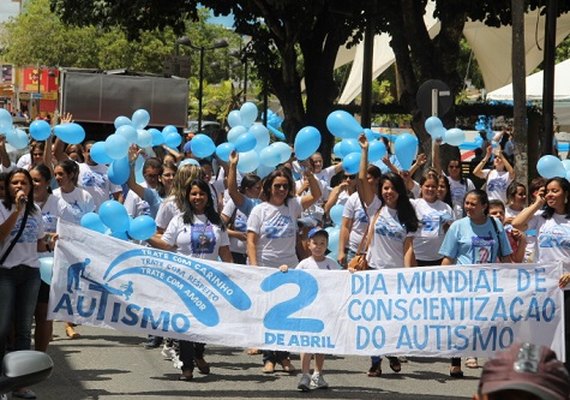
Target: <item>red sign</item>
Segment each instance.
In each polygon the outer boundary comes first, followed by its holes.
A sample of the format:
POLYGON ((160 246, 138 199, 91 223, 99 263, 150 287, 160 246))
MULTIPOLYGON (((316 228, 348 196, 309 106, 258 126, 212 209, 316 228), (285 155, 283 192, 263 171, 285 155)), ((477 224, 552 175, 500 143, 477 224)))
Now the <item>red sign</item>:
POLYGON ((22 74, 23 78, 22 80, 21 91, 30 92, 38 92, 42 93, 47 92, 57 91, 58 89, 59 70, 55 68, 43 68, 31 67, 29 68, 22 68, 22 74))

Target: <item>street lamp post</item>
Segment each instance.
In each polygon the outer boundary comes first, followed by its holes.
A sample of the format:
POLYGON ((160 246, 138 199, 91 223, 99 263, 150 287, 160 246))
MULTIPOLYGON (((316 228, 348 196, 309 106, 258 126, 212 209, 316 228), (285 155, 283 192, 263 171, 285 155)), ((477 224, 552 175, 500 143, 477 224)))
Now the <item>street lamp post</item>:
POLYGON ((177 44, 182 44, 192 48, 199 51, 200 62, 199 65, 199 73, 198 110, 198 133, 200 133, 202 129, 202 120, 203 116, 202 112, 203 104, 203 84, 204 62, 204 56, 206 51, 228 47, 228 42, 223 39, 216 42, 211 46, 207 47, 205 46, 196 46, 192 44, 190 40, 187 36, 183 36, 177 40, 177 44))

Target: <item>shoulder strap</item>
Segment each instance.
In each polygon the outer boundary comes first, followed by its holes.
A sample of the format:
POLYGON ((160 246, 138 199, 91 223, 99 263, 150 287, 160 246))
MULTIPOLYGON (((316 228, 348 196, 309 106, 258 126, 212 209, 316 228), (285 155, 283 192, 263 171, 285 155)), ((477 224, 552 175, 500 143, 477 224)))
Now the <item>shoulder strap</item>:
POLYGON ((5 261, 13 249, 17 241, 18 241, 22 234, 27 222, 28 217, 28 213, 26 209, 19 229, 17 233, 11 242, 9 246, 5 252, 0 259, 0 265, 2 265, 5 261))
POLYGON ((498 253, 497 258, 503 257, 502 256, 502 248, 501 244, 500 235, 497 224, 494 218, 495 217, 489 216, 490 219, 492 224, 497 238, 498 248, 498 253))
POLYGON ((357 254, 361 254, 366 253, 368 249, 371 242, 372 233, 371 235, 370 231, 374 229, 374 227, 376 220, 377 220, 380 213, 382 207, 378 209, 378 210, 370 221, 368 225, 364 235, 361 241, 357 250, 357 254))

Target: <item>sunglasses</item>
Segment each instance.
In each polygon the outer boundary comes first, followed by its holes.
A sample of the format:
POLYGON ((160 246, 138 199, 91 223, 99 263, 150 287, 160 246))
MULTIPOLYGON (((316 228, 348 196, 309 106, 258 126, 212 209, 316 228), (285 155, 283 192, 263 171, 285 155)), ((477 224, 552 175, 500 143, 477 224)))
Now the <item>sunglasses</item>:
POLYGON ((458 165, 449 165, 448 168, 451 169, 458 169, 461 167, 458 165))
POLYGON ((345 179, 353 180, 356 179, 356 175, 345 175, 344 178, 345 179))
POLYGON ((283 189, 285 190, 289 189, 289 185, 287 184, 272 184, 273 188, 279 189, 283 189))

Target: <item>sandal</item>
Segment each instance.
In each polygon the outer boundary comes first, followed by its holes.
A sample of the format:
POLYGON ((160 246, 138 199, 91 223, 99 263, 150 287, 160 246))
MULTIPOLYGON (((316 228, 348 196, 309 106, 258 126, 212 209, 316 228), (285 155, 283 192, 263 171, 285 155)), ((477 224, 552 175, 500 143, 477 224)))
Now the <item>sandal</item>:
POLYGON ((80 335, 79 333, 75 331, 73 326, 66 326, 65 331, 67 336, 71 339, 76 339, 80 337, 80 335))
POLYGON ((275 364, 271 361, 266 361, 262 370, 262 372, 266 374, 270 374, 275 372, 275 364))
POLYGON ((210 373, 210 367, 208 363, 206 362, 204 358, 198 359, 197 357, 194 361, 196 366, 201 374, 202 374, 206 375, 210 373))
POLYGON ((246 350, 247 355, 258 355, 262 353, 261 350, 260 350, 256 348, 250 348, 246 350))
POLYGON ((464 376, 464 374, 460 366, 451 366, 450 369, 449 376, 455 378, 463 378, 464 376))
POLYGON ((290 374, 293 374, 295 371, 295 369, 291 362, 289 358, 285 358, 280 362, 282 366, 284 372, 286 372, 290 374))
POLYGON ((393 372, 398 373, 401 371, 401 364, 400 360, 396 357, 388 357, 389 361, 389 365, 393 372))
POLYGON ((478 359, 475 357, 468 357, 465 362, 465 366, 468 368, 473 369, 477 369, 480 367, 478 363, 478 359))
POLYGON ((375 363, 373 364, 372 364, 367 374, 368 377, 381 377, 382 374, 381 363, 375 363))

